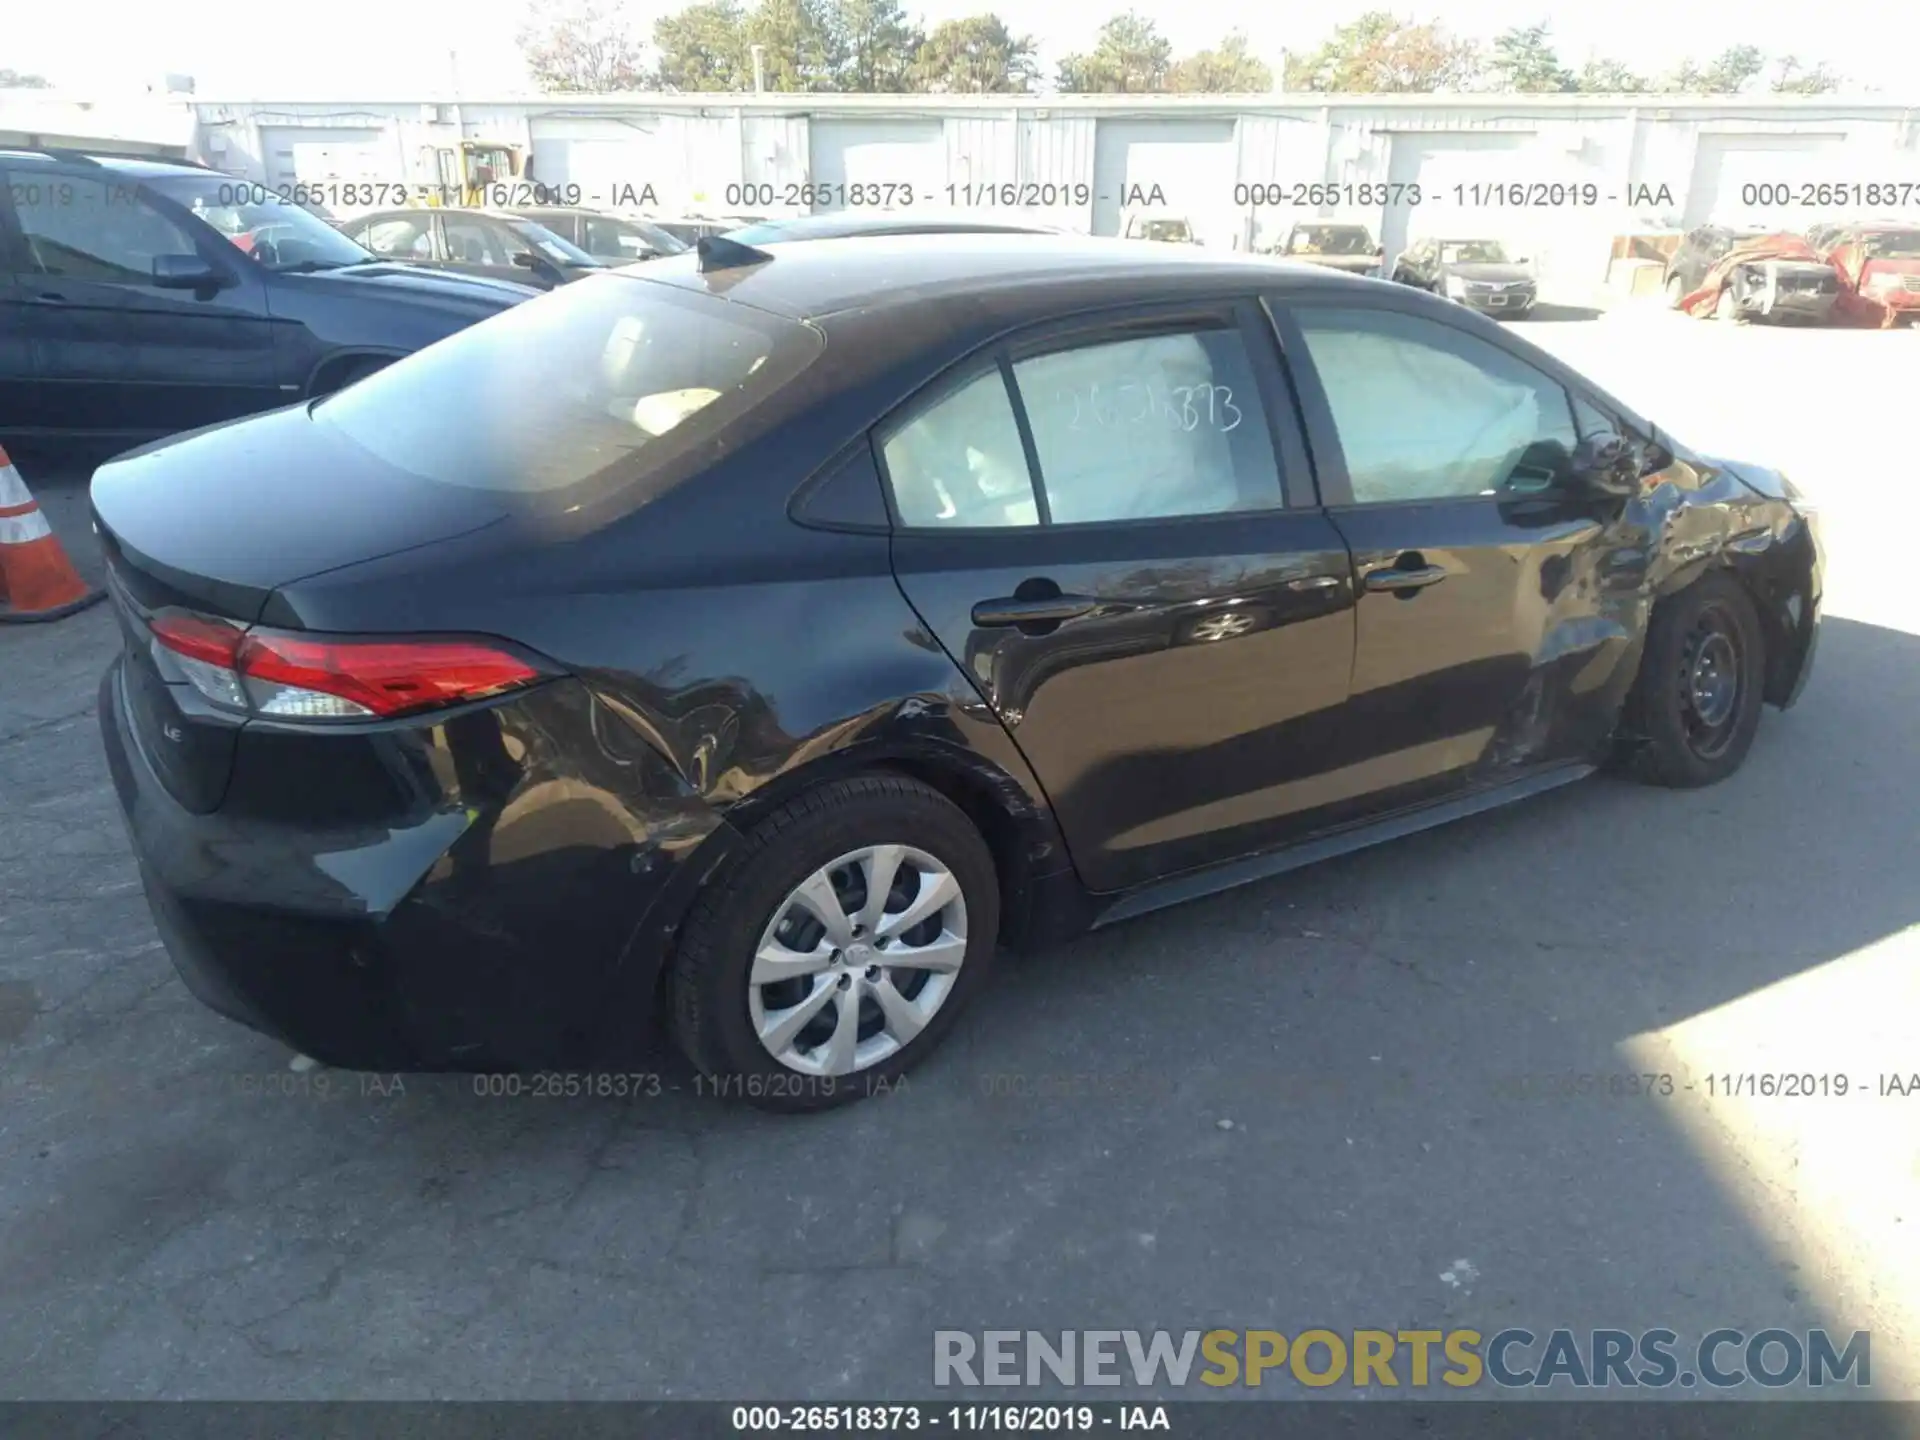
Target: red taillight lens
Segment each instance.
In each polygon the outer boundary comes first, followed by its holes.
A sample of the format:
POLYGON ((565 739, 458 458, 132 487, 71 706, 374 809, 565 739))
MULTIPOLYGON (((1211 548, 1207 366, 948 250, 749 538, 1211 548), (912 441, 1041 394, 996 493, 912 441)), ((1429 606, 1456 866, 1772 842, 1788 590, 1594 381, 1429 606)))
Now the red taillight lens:
POLYGON ((389 717, 487 698, 542 678, 542 671, 520 658, 483 641, 439 639, 336 640, 275 631, 246 632, 227 622, 171 610, 149 621, 154 638, 174 655, 178 668, 199 692, 223 708, 288 719, 361 719, 389 717))
POLYGON ((484 698, 539 678, 539 671, 511 655, 480 643, 457 641, 334 642, 272 632, 250 634, 240 646, 237 665, 262 713, 292 715, 315 713, 301 708, 289 695, 270 695, 253 682, 337 698, 382 717, 484 698))
POLYGON ((180 612, 166 612, 154 617, 150 623, 150 630, 160 642, 176 654, 226 669, 233 669, 237 650, 244 635, 243 631, 229 623, 180 612))

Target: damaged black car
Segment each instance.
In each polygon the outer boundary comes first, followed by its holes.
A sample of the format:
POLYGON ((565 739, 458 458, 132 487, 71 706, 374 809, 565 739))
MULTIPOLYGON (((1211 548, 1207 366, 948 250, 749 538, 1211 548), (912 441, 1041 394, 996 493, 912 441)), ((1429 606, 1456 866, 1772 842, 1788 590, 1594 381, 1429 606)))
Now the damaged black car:
POLYGON ((1740 768, 1768 706, 1793 705, 1810 675, 1823 598, 1817 515, 1778 471, 1701 456, 1541 349, 1459 304, 1327 269, 1076 237, 928 234, 751 248, 728 241, 565 285, 324 399, 133 452, 98 471, 91 495, 125 647, 102 681, 98 720, 152 911, 179 973, 207 1004, 330 1065, 371 1070, 616 1069, 673 1042, 725 1093, 778 1109, 812 1109, 883 1091, 950 1033, 1005 946, 1036 946, 1542 793, 1612 766, 1661 787, 1705 787, 1740 768))

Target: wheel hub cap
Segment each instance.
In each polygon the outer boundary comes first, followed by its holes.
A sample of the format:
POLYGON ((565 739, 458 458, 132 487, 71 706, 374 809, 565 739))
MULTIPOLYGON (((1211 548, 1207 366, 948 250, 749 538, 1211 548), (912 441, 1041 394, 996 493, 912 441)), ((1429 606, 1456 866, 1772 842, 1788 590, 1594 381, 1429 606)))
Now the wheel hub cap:
POLYGON ((950 997, 968 945, 966 907, 958 882, 946 865, 924 851, 901 845, 875 845, 845 854, 807 876, 775 909, 755 951, 748 986, 749 1017, 762 1046, 786 1068, 813 1075, 850 1075, 883 1062, 912 1042, 950 997))

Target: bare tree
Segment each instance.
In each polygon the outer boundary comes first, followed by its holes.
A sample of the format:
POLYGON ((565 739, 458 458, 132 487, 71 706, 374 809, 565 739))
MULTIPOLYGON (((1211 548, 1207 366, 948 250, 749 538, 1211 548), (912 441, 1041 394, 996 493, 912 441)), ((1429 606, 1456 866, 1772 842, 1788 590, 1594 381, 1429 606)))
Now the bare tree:
POLYGON ((527 23, 515 37, 531 75, 544 91, 598 93, 649 88, 652 81, 644 63, 644 49, 619 5, 608 0, 533 0, 527 23))

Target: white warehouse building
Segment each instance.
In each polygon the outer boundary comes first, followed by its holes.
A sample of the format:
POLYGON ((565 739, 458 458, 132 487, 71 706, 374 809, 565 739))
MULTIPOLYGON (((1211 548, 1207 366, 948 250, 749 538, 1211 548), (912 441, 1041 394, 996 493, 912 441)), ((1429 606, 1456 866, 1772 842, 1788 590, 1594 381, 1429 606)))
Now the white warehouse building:
POLYGON ((531 182, 577 192, 582 205, 649 213, 779 216, 869 204, 1010 212, 1096 234, 1116 235, 1128 205, 1152 205, 1185 215, 1208 245, 1262 244, 1299 219, 1359 220, 1371 227, 1391 254, 1422 234, 1499 238, 1531 254, 1547 278, 1601 280, 1618 235, 1671 233, 1708 222, 1799 229, 1820 220, 1857 216, 1920 219, 1920 106, 1829 97, 1357 96, 834 96, 830 95, 558 96, 488 102, 195 103, 195 151, 208 164, 271 185, 443 181, 444 156, 464 141, 515 147, 531 182))

